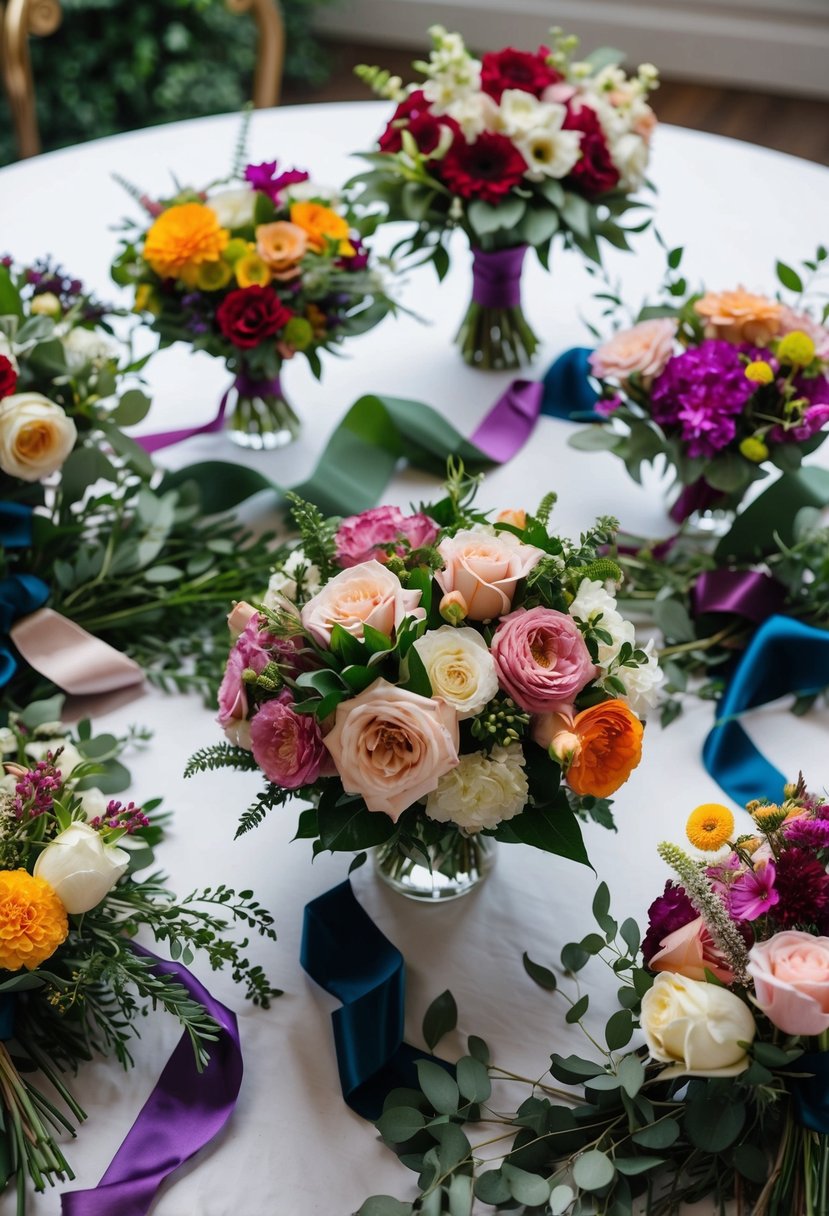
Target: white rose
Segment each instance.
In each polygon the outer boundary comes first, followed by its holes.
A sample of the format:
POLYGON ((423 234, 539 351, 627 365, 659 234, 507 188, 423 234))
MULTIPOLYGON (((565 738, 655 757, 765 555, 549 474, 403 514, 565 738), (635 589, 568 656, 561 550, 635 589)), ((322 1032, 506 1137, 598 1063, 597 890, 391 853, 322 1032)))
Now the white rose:
POLYGON ((317 594, 322 586, 319 568, 315 565, 309 563, 301 547, 297 547, 292 552, 283 565, 281 569, 273 572, 270 577, 268 587, 263 601, 265 606, 273 611, 284 606, 285 598, 292 603, 296 602, 298 587, 298 576, 302 570, 302 584, 305 596, 309 598, 317 594))
POLYGON ((13 351, 12 345, 7 335, 0 329, 0 356, 6 357, 10 362, 15 371, 19 372, 19 365, 13 351))
POLYGON ((636 667, 625 666, 618 673, 627 690, 624 698, 634 713, 643 718, 648 709, 652 709, 658 701, 658 690, 665 677, 659 665, 657 656, 653 651, 655 641, 651 638, 643 649, 648 657, 647 662, 636 667))
POLYGON ((461 756, 456 767, 442 776, 435 791, 428 796, 425 813, 435 821, 453 823, 470 833, 491 828, 520 814, 526 806, 529 794, 528 782, 524 770, 525 759, 520 744, 512 744, 505 748, 495 746, 490 753, 477 752, 461 756))
POLYGON ((664 971, 658 975, 652 987, 643 997, 641 1007, 641 1024, 651 1058, 672 1066, 660 1075, 734 1076, 745 1070, 749 1062, 745 1049, 738 1044, 752 1042, 756 1033, 756 1025, 748 1005, 727 988, 664 971))
POLYGON ((89 820, 104 817, 109 799, 97 786, 82 791, 78 791, 77 795, 80 799, 84 816, 89 820))
POLYGON ((630 190, 638 190, 644 182, 650 154, 648 145, 645 140, 635 133, 628 132, 610 144, 611 159, 621 175, 620 188, 630 190))
POLYGON ((39 393, 27 392, 8 396, 0 400, 0 469, 7 474, 28 482, 38 481, 60 468, 72 450, 77 438, 76 426, 62 408, 39 393))
POLYGON ((612 639, 610 643, 598 640, 598 662, 601 667, 606 669, 615 658, 624 642, 635 645, 635 631, 633 625, 618 612, 615 596, 606 590, 604 583, 598 580, 583 579, 579 586, 576 596, 570 605, 568 611, 573 618, 585 625, 592 625, 609 634, 612 639))
POLYGON ((252 225, 254 221, 254 212, 256 197, 256 192, 249 186, 245 188, 236 188, 222 191, 208 199, 208 204, 215 214, 221 227, 232 229, 252 225))
POLYGON ((105 334, 78 326, 72 329, 61 339, 69 371, 75 373, 90 365, 98 366, 116 357, 117 351, 115 345, 105 334))
POLYGON ((106 844, 100 834, 86 824, 75 822, 55 837, 39 856, 33 870, 34 876, 44 879, 55 891, 69 914, 81 914, 97 906, 128 868, 129 855, 118 847, 106 844))
POLYGON ((26 754, 35 762, 46 759, 49 752, 54 756, 58 749, 63 748, 61 755, 57 757, 56 765, 64 780, 68 778, 77 766, 84 763, 84 759, 74 744, 62 738, 52 738, 54 739, 33 741, 27 744, 25 748, 26 754))
POLYGON ((455 628, 450 625, 445 625, 424 635, 414 643, 414 648, 422 659, 431 683, 433 696, 443 699, 455 708, 461 720, 476 715, 497 694, 499 685, 495 664, 488 647, 482 636, 472 628, 455 628))

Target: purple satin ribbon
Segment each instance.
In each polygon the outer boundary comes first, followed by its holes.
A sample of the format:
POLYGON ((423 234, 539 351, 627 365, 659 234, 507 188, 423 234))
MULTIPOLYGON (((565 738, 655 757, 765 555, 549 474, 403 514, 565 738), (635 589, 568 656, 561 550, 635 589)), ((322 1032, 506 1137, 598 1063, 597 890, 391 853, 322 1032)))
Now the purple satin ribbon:
POLYGON ((693 599, 695 615, 714 612, 733 614, 759 624, 771 616, 784 610, 786 595, 785 587, 770 575, 757 571, 739 571, 724 569, 717 569, 701 573, 694 586, 693 599))
POLYGON ((213 997, 189 971, 178 963, 159 960, 149 951, 132 942, 133 951, 154 961, 155 971, 173 976, 221 1027, 217 1041, 211 1045, 209 1062, 202 1073, 197 1072, 189 1036, 185 1031, 167 1063, 155 1087, 97 1187, 64 1193, 61 1199, 61 1216, 146 1216, 163 1181, 212 1140, 224 1126, 234 1110, 242 1079, 242 1059, 236 1016, 213 997))
POLYGON ((688 486, 684 487, 677 500, 669 511, 669 517, 676 523, 681 524, 686 520, 696 511, 702 511, 719 506, 724 502, 726 495, 708 484, 703 477, 688 486))
POLYGON ((164 431, 136 437, 136 441, 146 452, 151 453, 176 444, 195 435, 213 433, 222 430, 230 393, 234 388, 243 396, 248 397, 268 395, 282 395, 280 378, 262 381, 251 379, 240 373, 222 397, 217 414, 210 422, 199 426, 164 431))
POLYGON ((468 441, 495 463, 506 463, 523 447, 533 430, 541 409, 544 392, 543 383, 536 381, 516 380, 511 383, 486 416, 468 441))
POLYGON ((472 300, 484 308, 511 308, 520 306, 521 292, 520 288, 523 260, 528 246, 521 245, 501 250, 486 251, 473 247, 473 277, 472 300))

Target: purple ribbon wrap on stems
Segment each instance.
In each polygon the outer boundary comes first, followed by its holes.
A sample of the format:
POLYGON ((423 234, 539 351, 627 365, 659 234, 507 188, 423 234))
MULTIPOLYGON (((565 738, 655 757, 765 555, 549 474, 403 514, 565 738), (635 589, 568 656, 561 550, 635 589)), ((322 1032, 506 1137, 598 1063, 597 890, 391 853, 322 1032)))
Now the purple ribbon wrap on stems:
POLYGON ((785 587, 770 575, 754 570, 742 571, 723 569, 704 571, 696 581, 693 591, 695 615, 714 612, 733 614, 757 624, 784 610, 786 595, 785 587))
POLYGON ((236 1016, 212 996, 182 964, 157 959, 150 951, 133 942, 130 947, 138 954, 153 961, 155 971, 173 976, 219 1025, 218 1039, 211 1045, 209 1063, 200 1074, 197 1069, 189 1036, 185 1031, 167 1063, 155 1087, 96 1188, 64 1193, 61 1199, 61 1216, 146 1216, 163 1181, 212 1140, 224 1126, 234 1109, 242 1081, 242 1059, 236 1016))
POLYGON ((669 516, 675 523, 681 524, 686 520, 696 511, 703 511, 723 505, 727 496, 721 491, 715 489, 701 477, 690 485, 684 487, 676 501, 670 509, 669 516))
POLYGON ((223 395, 216 416, 208 423, 197 426, 153 433, 137 437, 136 441, 146 452, 151 453, 176 444, 195 435, 219 432, 223 428, 225 415, 231 391, 236 388, 240 396, 249 397, 272 395, 282 396, 280 377, 261 381, 250 378, 240 373, 223 395))
POLYGON ((524 257, 528 247, 524 245, 488 252, 473 246, 473 279, 472 300, 483 308, 502 309, 519 307, 521 300, 521 275, 524 257))

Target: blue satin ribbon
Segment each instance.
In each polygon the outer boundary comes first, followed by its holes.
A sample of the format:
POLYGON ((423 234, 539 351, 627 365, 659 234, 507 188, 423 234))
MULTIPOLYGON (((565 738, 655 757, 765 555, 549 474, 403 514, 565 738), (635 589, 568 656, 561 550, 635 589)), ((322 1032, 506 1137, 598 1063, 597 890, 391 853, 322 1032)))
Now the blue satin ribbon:
POLYGON ((13 502, 0 502, 0 544, 4 548, 22 548, 32 544, 33 528, 33 509, 26 505, 13 502))
POLYGON ((590 348, 573 347, 562 353, 549 368, 542 381, 543 389, 541 414, 574 421, 603 421, 602 416, 595 412, 594 406, 600 396, 590 382, 589 356, 593 353, 590 348))
POLYGON ((16 1006, 16 996, 12 993, 0 993, 0 1041, 6 1041, 12 1038, 14 1033, 15 1010, 16 1006))
POLYGON ((18 661, 8 641, 9 631, 16 620, 42 607, 48 598, 49 590, 47 584, 35 576, 26 574, 16 574, 0 579, 0 688, 8 682, 18 667, 18 661))
POLYGON ((309 903, 305 908, 300 962, 313 980, 343 1003, 331 1014, 341 1088, 346 1103, 359 1115, 374 1122, 382 1112, 384 1099, 394 1087, 418 1087, 415 1063, 427 1058, 446 1067, 450 1066, 403 1042, 405 1011, 405 962, 399 950, 389 942, 356 900, 350 882, 345 881, 309 903))
POLYGON ((796 1117, 800 1124, 810 1130, 824 1134, 829 1133, 829 1051, 805 1053, 792 1064, 793 1071, 810 1073, 810 1076, 791 1078, 788 1082, 796 1117))
POLYGON ((720 703, 718 719, 704 742, 703 759, 706 769, 726 793, 742 806, 754 798, 781 799, 787 778, 768 761, 750 739, 738 718, 743 712, 789 694, 813 694, 829 684, 829 632, 780 615, 774 615, 760 626, 743 655, 720 703))

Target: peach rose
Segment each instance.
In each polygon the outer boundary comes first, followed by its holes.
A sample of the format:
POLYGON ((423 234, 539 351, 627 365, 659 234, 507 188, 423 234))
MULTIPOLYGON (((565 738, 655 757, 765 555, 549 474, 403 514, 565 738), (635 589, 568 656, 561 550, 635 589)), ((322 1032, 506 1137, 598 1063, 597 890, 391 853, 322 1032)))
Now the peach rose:
POLYGON ((583 710, 572 719, 559 712, 540 715, 533 720, 532 737, 541 746, 547 748, 554 757, 559 753, 564 757, 566 781, 578 795, 607 797, 614 793, 628 778, 641 759, 643 724, 622 699, 612 699, 583 710))
POLYGON ((695 310, 706 321, 705 332, 708 338, 719 338, 734 343, 748 342, 760 346, 766 346, 769 340, 780 332, 782 305, 766 297, 753 294, 740 287, 735 290, 718 293, 709 292, 694 304, 695 310))
POLYGON ((829 1029, 829 938, 816 936, 800 931, 784 931, 754 945, 749 952, 748 972, 754 981, 756 1003, 776 1027, 790 1035, 818 1035, 829 1029))
POLYGON ((301 622, 304 629, 320 646, 329 647, 333 625, 339 624, 356 638, 363 639, 365 624, 388 636, 392 634, 406 616, 419 620, 425 617, 424 609, 418 607, 421 596, 420 590, 405 591, 397 576, 375 559, 346 569, 331 579, 301 610, 301 622))
POLYGON ((596 349, 588 358, 593 375, 601 379, 612 379, 624 385, 633 373, 637 373, 648 383, 663 370, 673 353, 677 324, 672 318, 657 318, 639 323, 630 329, 619 332, 596 349))
POLYGON ((306 232, 295 224, 285 221, 278 221, 257 226, 255 232, 257 253, 271 271, 273 278, 284 281, 294 278, 299 272, 299 264, 308 247, 308 238, 306 232))
POLYGON ((466 604, 468 619, 481 621, 492 619, 509 611, 518 581, 526 576, 544 555, 542 549, 521 542, 513 533, 503 532, 494 535, 485 530, 467 529, 443 539, 437 547, 445 566, 434 575, 443 593, 460 592, 466 604))
POLYGON ((418 695, 379 679, 359 695, 337 706, 334 726, 324 739, 346 792, 361 795, 369 811, 385 812, 395 822, 410 805, 435 790, 441 777, 457 765, 459 738, 456 711, 443 701, 418 695))
POLYGON ((702 917, 698 917, 680 928, 668 934, 662 939, 659 951, 653 955, 648 965, 651 970, 677 973, 687 978, 704 981, 706 969, 727 985, 733 982, 734 974, 725 964, 723 957, 714 944, 702 917))

